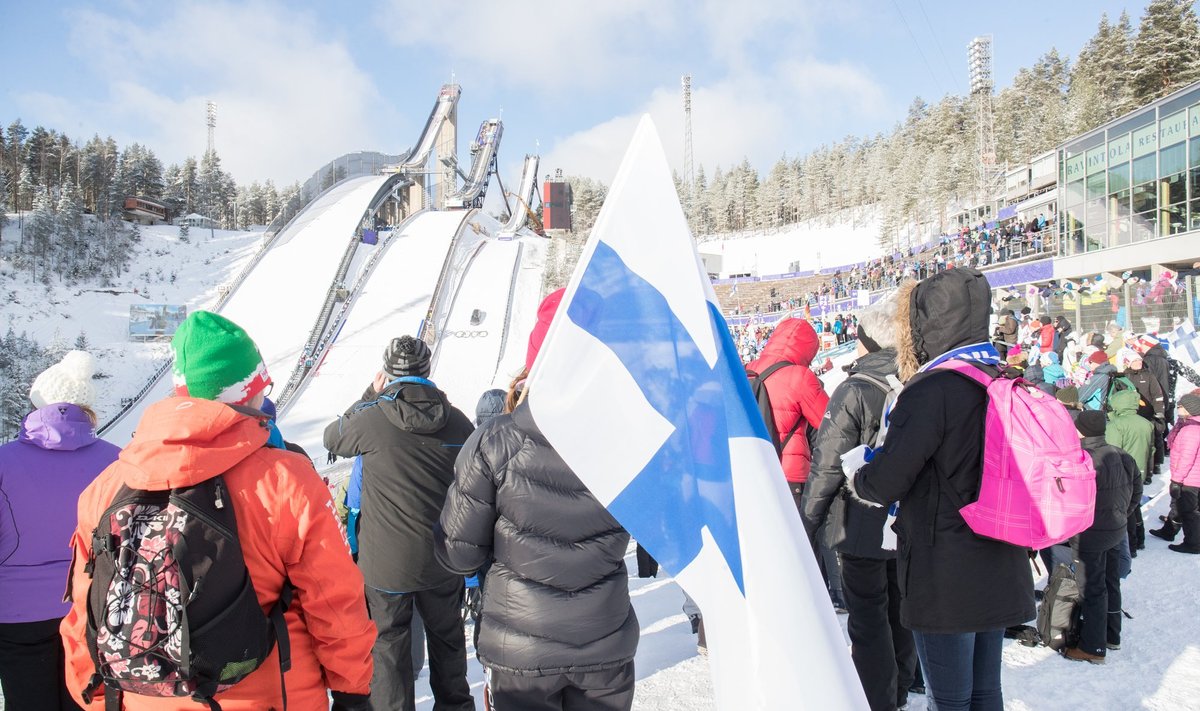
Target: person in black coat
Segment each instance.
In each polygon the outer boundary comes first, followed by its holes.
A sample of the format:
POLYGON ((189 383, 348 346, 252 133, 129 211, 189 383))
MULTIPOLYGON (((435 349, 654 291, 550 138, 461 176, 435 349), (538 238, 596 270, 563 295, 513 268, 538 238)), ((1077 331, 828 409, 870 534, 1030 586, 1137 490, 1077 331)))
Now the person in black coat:
POLYGON ((1164 399, 1164 425, 1161 429, 1156 426, 1154 464, 1153 474, 1159 474, 1166 455, 1166 435, 1172 420, 1171 413, 1175 413, 1175 395, 1174 380, 1171 376, 1171 362, 1165 350, 1160 344, 1156 344, 1145 352, 1143 356, 1144 369, 1153 375, 1163 393, 1164 399))
POLYGON ((1128 534, 1127 526, 1128 518, 1139 506, 1141 493, 1139 468, 1131 455, 1105 442, 1106 416, 1100 411, 1082 411, 1075 420, 1083 448, 1091 455, 1095 467, 1097 490, 1093 525, 1072 539, 1072 547, 1076 561, 1076 575, 1081 589, 1079 638, 1077 645, 1063 650, 1068 659, 1099 664, 1104 662, 1107 651, 1120 649, 1122 621, 1120 581, 1120 561, 1122 549, 1128 534))
MULTIPOLYGON (((478 569, 489 558, 495 559, 487 573, 477 656, 488 672, 490 696, 496 708, 529 711, 585 710, 626 711, 632 707, 635 681, 634 660, 640 634, 638 620, 630 600, 625 555, 631 537, 579 479, 538 429, 523 398, 524 378, 535 358, 546 330, 535 328, 527 355, 527 370, 510 386, 508 402, 511 412, 486 421, 467 441, 455 465, 455 477, 435 529, 435 555, 445 568, 462 575, 478 569)), ((539 322, 549 324, 554 309, 539 308, 539 322)))
POLYGON ((333 455, 347 457, 362 455, 363 464, 358 563, 365 579, 368 609, 379 633, 373 652, 375 668, 371 686, 373 709, 410 710, 415 708, 413 665, 411 643, 414 604, 419 611, 426 634, 432 688, 437 708, 456 711, 475 709, 467 679, 465 634, 461 610, 463 578, 444 569, 433 557, 433 528, 452 482, 456 455, 474 429, 467 416, 448 402, 446 395, 429 380, 431 352, 425 343, 409 336, 392 339, 385 351, 383 368, 358 401, 324 431, 324 445, 333 455))
POLYGON ((929 694, 940 709, 1001 709, 1001 655, 1004 629, 1035 618, 1032 577, 1027 549, 975 535, 959 513, 956 501, 974 501, 981 481, 986 404, 985 389, 957 374, 928 369, 949 358, 965 360, 995 376, 998 356, 988 343, 989 286, 981 272, 957 267, 907 287, 899 293, 897 326, 899 374, 907 383, 891 413, 884 447, 849 480, 851 492, 868 502, 886 506, 899 501, 897 579, 902 596, 901 622, 913 631, 929 694))
POLYGON ((845 477, 840 456, 861 445, 875 445, 889 391, 899 390, 896 359, 895 298, 888 298, 863 311, 858 326, 858 358, 848 369, 848 378, 835 389, 817 435, 811 472, 802 502, 802 520, 816 552, 818 531, 828 522, 829 543, 841 555, 843 595, 848 615, 847 627, 852 647, 852 658, 872 711, 891 711, 904 707, 916 673, 917 659, 912 633, 900 624, 900 604, 894 534, 887 528, 888 510, 860 503, 844 492, 845 477))

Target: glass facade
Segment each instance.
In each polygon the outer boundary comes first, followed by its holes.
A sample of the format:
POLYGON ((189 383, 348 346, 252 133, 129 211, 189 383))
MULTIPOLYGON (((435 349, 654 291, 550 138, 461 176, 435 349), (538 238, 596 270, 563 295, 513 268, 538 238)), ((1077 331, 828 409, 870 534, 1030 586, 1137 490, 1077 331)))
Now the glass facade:
POLYGON ((1200 83, 1180 95, 1148 107, 1101 130, 1077 138, 1059 150, 1059 176, 1058 225, 1061 255, 1072 255, 1200 230, 1200 83))

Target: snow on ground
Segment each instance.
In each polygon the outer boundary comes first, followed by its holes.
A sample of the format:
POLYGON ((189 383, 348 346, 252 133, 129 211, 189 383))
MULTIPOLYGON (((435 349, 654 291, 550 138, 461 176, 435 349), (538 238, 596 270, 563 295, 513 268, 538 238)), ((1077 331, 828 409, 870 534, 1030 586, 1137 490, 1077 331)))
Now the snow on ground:
POLYGON ((880 214, 876 208, 841 212, 832 222, 816 219, 785 226, 775 233, 743 233, 706 238, 698 247, 702 253, 719 255, 722 260, 720 271, 722 278, 732 274, 750 274, 756 276, 833 268, 879 257, 885 252, 879 244, 880 214))
MULTIPOLYGON (((170 351, 168 340, 145 342, 128 340, 130 305, 183 304, 191 310, 209 307, 219 298, 218 287, 231 281, 260 245, 263 232, 250 232, 192 229, 187 243, 180 240, 177 226, 138 226, 141 238, 128 270, 106 288, 93 283, 72 286, 54 279, 48 287, 29 281, 28 277, 0 269, 0 292, 5 300, 0 329, 11 327, 18 333, 25 331, 45 347, 58 340, 70 349, 81 332, 86 335, 90 350, 98 359, 97 412, 103 422, 118 411, 122 399, 138 391, 170 351)), ((2 258, 19 238, 16 215, 12 215, 10 226, 4 230, 2 258)))

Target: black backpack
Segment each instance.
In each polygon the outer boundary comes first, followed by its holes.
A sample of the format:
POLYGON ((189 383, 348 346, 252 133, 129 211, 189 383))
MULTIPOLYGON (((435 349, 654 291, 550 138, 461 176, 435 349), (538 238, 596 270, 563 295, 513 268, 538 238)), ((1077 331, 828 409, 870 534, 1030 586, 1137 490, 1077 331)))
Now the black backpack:
POLYGON ((120 709, 123 692, 156 697, 189 697, 215 711, 221 708, 212 697, 242 680, 260 666, 278 642, 282 672, 291 666, 284 614, 293 592, 286 580, 280 598, 268 616, 263 614, 242 554, 232 500, 221 475, 192 486, 158 492, 121 487, 92 532, 92 552, 85 568, 91 579, 87 602, 87 642, 96 670, 83 696, 88 703, 103 684, 107 709, 120 709))
POLYGON ((798 418, 793 427, 781 441, 779 432, 777 428, 769 394, 765 385, 765 380, 780 369, 794 365, 790 362, 780 361, 766 368, 761 374, 747 367, 746 372, 755 398, 768 433, 770 441, 774 444, 777 454, 781 458, 784 450, 801 425, 808 427, 806 432, 811 450, 816 429, 809 427, 803 417, 798 418))
POLYGON ((1060 563, 1051 574, 1043 598, 1038 607, 1037 614, 1037 632, 1043 644, 1058 651, 1075 646, 1078 640, 1078 628, 1080 597, 1080 590, 1074 574, 1068 565, 1060 563))

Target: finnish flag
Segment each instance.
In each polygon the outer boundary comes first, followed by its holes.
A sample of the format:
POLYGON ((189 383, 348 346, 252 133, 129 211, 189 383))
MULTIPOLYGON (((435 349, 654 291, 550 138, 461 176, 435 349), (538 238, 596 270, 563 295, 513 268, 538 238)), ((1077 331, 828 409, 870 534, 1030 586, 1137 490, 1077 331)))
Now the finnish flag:
POLYGON ((718 709, 866 709, 865 699, 777 457, 750 390, 746 375, 691 237, 655 127, 647 115, 638 126, 528 380, 527 403, 540 430, 589 489, 696 601, 703 613, 718 709))

